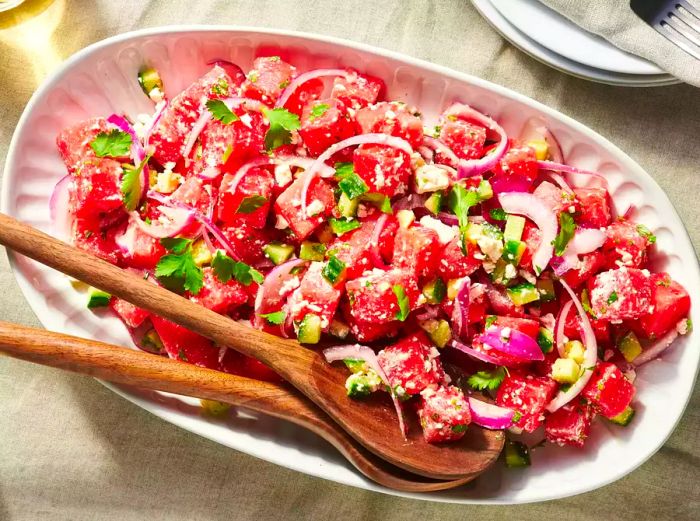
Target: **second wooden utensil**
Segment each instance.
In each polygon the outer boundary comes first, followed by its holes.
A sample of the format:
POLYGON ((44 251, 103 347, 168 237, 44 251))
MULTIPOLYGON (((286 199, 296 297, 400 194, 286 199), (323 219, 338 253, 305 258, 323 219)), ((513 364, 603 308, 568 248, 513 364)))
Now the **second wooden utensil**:
POLYGON ((472 426, 460 442, 437 445, 426 443, 415 423, 406 440, 402 439, 396 427, 396 414, 387 399, 372 399, 350 402, 345 393, 345 373, 330 366, 316 353, 292 340, 287 340, 238 324, 229 318, 218 314, 41 232, 6 215, 0 213, 0 243, 22 254, 170 320, 211 339, 220 345, 229 346, 268 365, 323 410, 354 439, 376 455, 410 472, 431 478, 448 480, 466 478, 479 474, 495 460, 494 447, 503 445, 498 433, 472 426))

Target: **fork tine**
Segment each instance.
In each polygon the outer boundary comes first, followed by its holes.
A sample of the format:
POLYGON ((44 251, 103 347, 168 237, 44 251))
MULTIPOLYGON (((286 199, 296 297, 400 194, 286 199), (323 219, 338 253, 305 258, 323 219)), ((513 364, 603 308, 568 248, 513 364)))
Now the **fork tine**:
POLYGON ((667 20, 664 20, 659 24, 654 27, 664 36, 693 57, 700 60, 700 50, 681 33, 675 29, 672 25, 669 24, 667 20))
POLYGON ((692 27, 688 26, 682 19, 675 15, 675 13, 671 13, 665 20, 674 29, 681 34, 688 40, 696 46, 698 51, 700 52, 700 33, 694 31, 692 27))
POLYGON ((700 21, 700 9, 697 8, 692 4, 686 0, 677 0, 676 4, 684 9, 700 21))
POLYGON ((700 33, 700 18, 696 16, 687 9, 687 7, 679 2, 676 6, 676 8, 673 14, 694 30, 700 33))

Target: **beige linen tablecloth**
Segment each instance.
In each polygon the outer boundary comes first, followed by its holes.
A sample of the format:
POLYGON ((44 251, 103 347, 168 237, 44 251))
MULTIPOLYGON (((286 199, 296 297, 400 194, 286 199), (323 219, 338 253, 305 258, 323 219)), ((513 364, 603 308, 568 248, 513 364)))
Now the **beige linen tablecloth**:
MULTIPOLYGON (((163 422, 102 387, 94 380, 12 360, 0 359, 0 520, 234 520, 242 519, 415 520, 441 519, 594 520, 607 518, 623 520, 699 519, 700 392, 695 393, 681 423, 661 451, 631 475, 601 490, 556 502, 504 508, 472 507, 439 504, 396 498, 351 488, 290 471, 223 447, 163 422)), ((615 142, 654 176, 674 202, 696 245, 700 247, 700 212, 698 208, 698 137, 700 133, 700 91, 687 85, 639 89, 604 86, 569 77, 533 60, 502 40, 465 0, 437 1, 221 1, 57 0, 40 15, 23 26, 0 30, 0 157, 4 158, 14 126, 39 80, 61 61, 90 43, 130 29, 177 23, 237 24, 303 30, 351 39, 399 51, 491 80, 538 100, 577 119, 615 142)), ((40 324, 25 303, 3 254, 0 258, 0 319, 36 326, 40 324)))

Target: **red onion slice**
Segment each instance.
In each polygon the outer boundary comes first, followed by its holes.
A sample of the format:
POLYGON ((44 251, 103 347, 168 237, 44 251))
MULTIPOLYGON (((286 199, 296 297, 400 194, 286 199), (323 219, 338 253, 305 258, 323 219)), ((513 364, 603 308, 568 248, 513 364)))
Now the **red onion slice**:
POLYGON ((523 361, 539 361, 544 360, 544 354, 535 340, 528 335, 516 329, 506 327, 492 326, 477 338, 484 345, 503 353, 523 361))
POLYGON ((555 172, 551 171, 547 171, 547 175, 561 187, 563 191, 569 194, 574 194, 574 192, 570 185, 566 182, 562 176, 555 172))
POLYGON ((463 341, 468 341, 469 321, 469 311, 470 299, 471 281, 469 277, 465 277, 463 280, 455 298, 451 317, 452 321, 452 331, 455 337, 463 341))
POLYGON ((539 229, 542 235, 539 247, 533 256, 532 263, 535 274, 539 275, 548 266, 553 254, 553 243, 557 235, 558 225, 556 214, 539 198, 533 194, 514 192, 506 192, 498 195, 499 201, 504 210, 508 213, 522 215, 532 220, 539 229))
POLYGON ((632 361, 633 366, 637 367, 659 357, 675 340, 679 334, 677 329, 673 328, 650 346, 644 349, 643 352, 632 361))
POLYGON ((332 76, 336 77, 340 76, 349 80, 354 76, 350 73, 342 69, 315 69, 301 74, 290 83, 281 94, 275 105, 277 107, 284 107, 294 92, 303 84, 311 80, 316 78, 332 76))
POLYGON ((460 160, 450 147, 445 144, 438 139, 428 136, 424 136, 423 141, 424 145, 433 151, 441 153, 449 162, 450 166, 457 166, 460 160))
POLYGON ((560 172, 572 174, 578 174, 592 176, 605 180, 605 178, 602 174, 577 168, 572 166, 559 163, 552 161, 546 161, 538 160, 536 163, 539 169, 557 172, 560 172))
POLYGON ((492 169, 502 158, 505 154, 508 144, 508 138, 504 129, 491 118, 487 116, 467 105, 456 103, 445 111, 445 117, 453 116, 471 122, 475 122, 498 135, 499 139, 497 146, 480 159, 461 159, 458 163, 458 175, 459 179, 480 175, 492 169))
POLYGON ((480 351, 474 349, 456 340, 452 340, 449 345, 453 348, 458 350, 464 353, 473 358, 484 362, 493 364, 498 365, 503 365, 503 361, 489 355, 480 351))
POLYGON ((492 404, 476 399, 472 397, 468 397, 468 401, 472 420, 475 424, 488 429, 497 430, 506 429, 512 425, 515 412, 514 410, 492 404))
POLYGON ((582 372, 577 381, 573 384, 565 391, 560 391, 546 408, 548 412, 552 413, 568 403, 579 395, 590 379, 593 373, 593 369, 596 365, 598 360, 597 349, 597 341, 589 319, 579 299, 569 285, 563 280, 559 280, 560 283, 569 294, 579 314, 581 325, 583 331, 585 348, 582 372))
POLYGON ((267 274, 256 295, 256 299, 254 305, 256 327, 260 327, 261 324, 259 315, 266 313, 268 308, 274 311, 278 311, 277 307, 282 301, 295 287, 283 288, 284 283, 292 276, 291 271, 295 268, 301 266, 307 262, 300 259, 292 259, 276 267, 267 274))
POLYGON ((574 236, 568 244, 561 258, 563 260, 554 270, 557 276, 561 276, 571 269, 575 269, 579 264, 579 255, 590 253, 602 247, 606 240, 606 234, 602 229, 586 228, 578 228, 574 236))
POLYGON ((144 145, 146 149, 149 144, 150 138, 154 130, 157 126, 166 110, 169 105, 169 103, 166 99, 156 104, 154 115, 152 116, 151 123, 144 130, 144 145))
POLYGON ((195 123, 192 128, 183 147, 182 154, 183 157, 188 158, 199 136, 212 117, 210 110, 204 109, 195 123))
POLYGON ((388 221, 388 214, 382 214, 377 220, 374 227, 371 239, 370 252, 371 259, 375 267, 384 270, 388 269, 390 267, 385 264, 380 252, 380 242, 381 234, 385 227, 388 221))
POLYGON ((301 196, 301 206, 302 214, 306 216, 306 211, 308 192, 311 184, 327 160, 339 151, 352 146, 356 146, 364 144, 378 144, 387 146, 401 150, 410 155, 412 151, 410 144, 402 138, 380 133, 369 133, 351 137, 341 141, 331 146, 321 154, 304 174, 304 181, 301 196))
MULTIPOLYGON (((387 377, 380 365, 376 355, 373 350, 368 347, 357 344, 329 348, 324 350, 323 354, 327 362, 330 363, 347 359, 355 359, 364 361, 372 369, 376 372, 384 383, 391 389, 391 386, 387 377)), ((399 426, 402 434, 405 440, 407 433, 403 417, 403 411, 400 403, 394 392, 390 391, 390 395, 398 416, 399 426)))
POLYGON ((555 162, 563 163, 563 154, 559 142, 546 125, 543 117, 536 116, 529 119, 526 123, 520 135, 520 141, 542 140, 547 143, 549 155, 550 159, 555 162))
POLYGON ((573 306, 573 301, 569 300, 562 307, 559 313, 557 320, 555 336, 555 340, 558 352, 561 357, 565 357, 564 344, 564 332, 567 319, 572 306, 573 306))
POLYGON ((152 237, 160 239, 164 238, 173 237, 179 234, 189 225, 193 222, 195 217, 194 212, 190 209, 181 208, 172 206, 161 205, 159 209, 162 215, 159 219, 149 224, 143 221, 137 211, 130 212, 130 218, 143 232, 152 237))
POLYGON ((70 204, 73 175, 69 174, 59 180, 55 186, 50 199, 49 207, 53 233, 60 238, 67 241, 71 240, 73 231, 74 217, 70 204))
MULTIPOLYGON (((258 167, 270 165, 287 165, 302 168, 306 171, 314 165, 315 160, 310 158, 299 156, 281 156, 276 158, 268 157, 261 157, 254 159, 243 165, 237 170, 228 188, 229 192, 234 192, 240 182, 251 169, 258 167)), ((333 176, 334 169, 329 166, 324 164, 321 168, 323 178, 333 176)))

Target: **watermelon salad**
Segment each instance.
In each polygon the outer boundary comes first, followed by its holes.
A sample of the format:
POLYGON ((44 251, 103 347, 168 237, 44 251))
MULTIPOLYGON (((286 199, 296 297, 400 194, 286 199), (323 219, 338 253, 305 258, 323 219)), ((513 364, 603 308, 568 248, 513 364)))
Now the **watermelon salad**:
MULTIPOLYGON (((159 72, 145 67, 137 78, 155 110, 132 119, 120 114, 100 115, 61 131, 56 143, 69 173, 57 184, 51 203, 55 228, 78 247, 206 307, 258 329, 309 345, 336 345, 320 350, 328 362, 346 365, 348 399, 360 400, 388 392, 404 431, 404 415, 417 414, 427 442, 438 443, 461 439, 470 423, 516 435, 540 430, 544 442, 583 447, 595 417, 626 426, 635 414, 635 367, 654 359, 690 328, 688 292, 666 273, 652 271, 649 261, 656 239, 644 225, 634 221, 634 208, 618 216, 602 175, 567 165, 554 135, 538 120, 532 119, 518 136, 508 135, 496 120, 468 105, 454 102, 429 124, 417 108, 387 97, 383 80, 349 69, 318 69, 302 73, 277 56, 258 57, 247 74, 231 62, 213 61, 206 73, 177 95, 167 98, 159 72)), ((266 366, 106 293, 90 290, 88 308, 107 307, 123 321, 139 348, 200 366, 265 380, 279 378, 266 366)), ((529 465, 528 447, 514 438, 506 445, 508 465, 529 465)))

